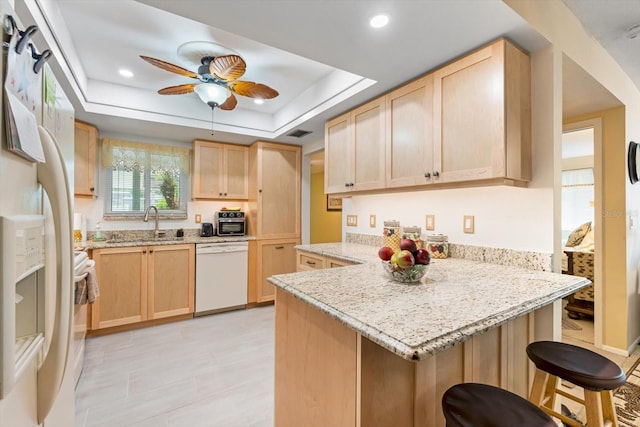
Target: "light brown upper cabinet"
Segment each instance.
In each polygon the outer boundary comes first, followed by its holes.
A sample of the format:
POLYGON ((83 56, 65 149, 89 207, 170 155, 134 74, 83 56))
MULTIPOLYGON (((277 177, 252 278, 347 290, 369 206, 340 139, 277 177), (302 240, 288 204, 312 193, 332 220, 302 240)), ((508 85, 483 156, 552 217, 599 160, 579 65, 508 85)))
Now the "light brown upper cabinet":
POLYGON ((248 199, 248 147, 200 140, 195 140, 194 145, 193 197, 204 199, 248 199))
POLYGON ((300 238, 301 228, 301 148, 297 146, 258 141, 250 146, 250 178, 249 211, 248 224, 249 234, 259 239, 291 239, 300 238))
POLYGON ((76 121, 74 127, 74 194, 77 196, 93 196, 97 195, 96 182, 97 153, 98 139, 98 131, 94 126, 76 121))
POLYGON ((504 39, 500 39, 403 86, 385 95, 385 106, 373 107, 381 101, 377 99, 327 122, 325 131, 325 193, 347 193, 351 191, 389 189, 405 187, 463 187, 465 183, 493 185, 500 184, 523 186, 531 179, 531 125, 530 62, 527 54, 504 39), (358 131, 355 116, 358 112, 368 114, 362 141, 368 140, 370 145, 361 144, 362 149, 352 148, 358 131), (384 141, 375 138, 373 114, 375 110, 384 122, 384 141), (381 145, 385 145, 385 162, 379 167, 376 156, 381 145), (364 185, 358 185, 358 167, 366 171, 368 182, 364 185), (384 171, 384 186, 372 177, 384 171))
POLYGON ((385 100, 382 96, 328 122, 325 127, 325 192, 329 194, 351 191, 380 189, 385 187, 385 100))
POLYGON ((528 55, 505 40, 501 39, 462 58, 434 72, 434 162, 440 181, 448 182, 500 178, 514 181, 509 184, 522 185, 531 179, 530 64, 528 55))
POLYGON ((438 174, 433 167, 433 115, 432 111, 433 103, 433 75, 427 75, 400 88, 386 95, 386 187, 395 187, 412 186, 430 183, 433 176, 438 174))

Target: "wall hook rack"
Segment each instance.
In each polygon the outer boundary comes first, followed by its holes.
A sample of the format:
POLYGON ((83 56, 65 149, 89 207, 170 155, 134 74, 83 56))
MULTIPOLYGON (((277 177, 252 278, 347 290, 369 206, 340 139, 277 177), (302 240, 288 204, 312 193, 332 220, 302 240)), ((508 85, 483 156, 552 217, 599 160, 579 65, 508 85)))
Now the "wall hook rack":
MULTIPOLYGON (((52 56, 52 52, 48 49, 44 50, 42 53, 38 54, 34 45, 29 42, 33 35, 38 31, 38 27, 36 25, 32 25, 21 31, 18 27, 14 17, 10 15, 6 15, 4 19, 4 27, 6 34, 12 36, 17 31, 20 38, 16 44, 15 50, 18 55, 22 54, 22 53, 27 46, 31 51, 31 56, 35 61, 33 68, 34 73, 39 73, 39 72, 46 61, 52 56)), ((8 47, 8 43, 4 41, 3 46, 8 47)))

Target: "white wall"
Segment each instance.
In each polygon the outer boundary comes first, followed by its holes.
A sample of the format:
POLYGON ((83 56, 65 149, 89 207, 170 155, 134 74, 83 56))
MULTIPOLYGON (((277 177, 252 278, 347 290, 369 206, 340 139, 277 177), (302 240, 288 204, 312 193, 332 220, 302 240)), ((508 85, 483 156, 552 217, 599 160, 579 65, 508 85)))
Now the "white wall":
POLYGON ((382 235, 383 220, 399 220, 402 226, 421 226, 424 234, 439 233, 448 235, 450 242, 481 246, 537 251, 551 253, 553 248, 552 230, 553 226, 552 210, 550 206, 552 193, 551 189, 530 188, 488 187, 441 190, 362 196, 354 196, 350 199, 343 199, 343 224, 346 224, 346 214, 358 214, 358 227, 343 226, 343 233, 351 232, 382 235), (463 233, 463 219, 465 215, 474 215, 474 234, 463 233), (425 231, 425 214, 435 214, 435 231, 425 231), (369 217, 372 214, 376 215, 376 228, 369 227, 369 217))

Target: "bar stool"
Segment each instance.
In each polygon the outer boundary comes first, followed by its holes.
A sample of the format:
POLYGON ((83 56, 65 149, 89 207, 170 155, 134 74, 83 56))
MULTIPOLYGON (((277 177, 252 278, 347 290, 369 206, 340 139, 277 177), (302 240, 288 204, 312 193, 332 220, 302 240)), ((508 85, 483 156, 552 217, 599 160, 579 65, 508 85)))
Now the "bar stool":
POLYGON ((452 386, 443 394, 442 405, 447 427, 557 427, 554 421, 543 411, 527 400, 513 393, 490 385, 474 383, 465 383, 452 386))
POLYGON ((612 390, 624 384, 626 380, 626 375, 618 365, 607 358, 592 351, 566 343, 547 341, 540 341, 529 344, 526 350, 529 358, 537 367, 530 395, 529 400, 548 414, 558 418, 568 425, 580 427, 579 423, 555 411, 554 407, 557 395, 561 395, 582 405, 586 408, 587 423, 588 427, 601 427, 607 425, 617 427, 618 423, 612 397, 612 390), (583 388, 584 394, 584 400, 563 391, 559 388, 558 377, 583 388))

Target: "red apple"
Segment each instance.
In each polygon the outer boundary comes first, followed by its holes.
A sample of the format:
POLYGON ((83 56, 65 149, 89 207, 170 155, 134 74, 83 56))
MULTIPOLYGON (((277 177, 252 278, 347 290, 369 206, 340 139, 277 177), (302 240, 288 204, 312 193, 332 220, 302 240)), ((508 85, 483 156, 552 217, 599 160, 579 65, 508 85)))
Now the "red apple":
POLYGON ((380 258, 384 261, 389 261, 394 253, 393 249, 387 246, 386 246, 379 248, 378 254, 380 258))
POLYGON ((426 265, 430 264, 430 257, 429 252, 425 249, 418 249, 414 255, 416 263, 426 265))
POLYGON ((403 238, 400 242, 400 249, 403 250, 407 250, 412 253, 416 251, 417 247, 415 241, 414 241, 410 239, 403 238))
POLYGON ((397 253, 397 256, 396 263, 399 268, 407 268, 411 267, 415 265, 415 260, 411 252, 407 250, 402 250, 397 253))

